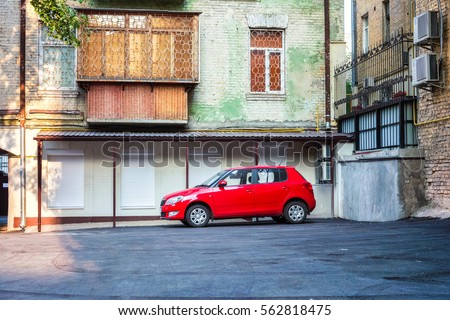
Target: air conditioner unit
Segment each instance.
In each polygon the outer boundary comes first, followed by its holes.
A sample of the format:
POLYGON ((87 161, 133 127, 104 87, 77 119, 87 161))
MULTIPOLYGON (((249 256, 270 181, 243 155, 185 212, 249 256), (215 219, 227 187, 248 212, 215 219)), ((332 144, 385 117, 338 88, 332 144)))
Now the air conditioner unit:
POLYGON ((425 85, 430 82, 435 82, 439 81, 439 75, 438 71, 437 58, 436 54, 432 53, 428 53, 415 58, 412 62, 412 86, 421 86, 425 85))
POLYGON ((369 88, 374 86, 374 78, 372 77, 367 77, 366 79, 365 77, 363 84, 363 88, 369 88))
POLYGON ((430 40, 437 39, 439 38, 438 13, 439 12, 433 11, 427 11, 414 17, 414 44, 420 44, 426 42, 430 40))

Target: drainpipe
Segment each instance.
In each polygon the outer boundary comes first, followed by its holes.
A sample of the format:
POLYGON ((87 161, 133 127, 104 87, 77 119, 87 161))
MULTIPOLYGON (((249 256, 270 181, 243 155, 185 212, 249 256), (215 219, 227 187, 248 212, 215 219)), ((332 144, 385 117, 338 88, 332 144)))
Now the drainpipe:
POLYGON ((329 0, 324 0, 324 12, 325 34, 325 127, 327 131, 331 129, 331 81, 331 76, 330 71, 331 73, 330 60, 330 5, 329 0))
MULTIPOLYGON (((357 38, 356 17, 356 0, 352 0, 351 11, 351 27, 352 47, 352 61, 355 61, 357 56, 357 38)), ((357 76, 356 68, 352 68, 352 87, 355 87, 358 81, 357 76)))
POLYGON ((189 144, 190 143, 186 142, 185 149, 185 174, 186 188, 189 188, 189 144))
POLYGON ((113 168, 112 172, 113 178, 113 205, 112 212, 113 210, 113 228, 116 228, 116 204, 117 200, 116 199, 116 169, 117 163, 116 158, 116 154, 114 154, 113 161, 113 168))
POLYGON ((37 143, 38 143, 37 167, 38 175, 37 179, 38 196, 37 194, 38 200, 38 223, 37 221, 38 228, 38 232, 41 232, 42 220, 42 157, 43 141, 38 139, 37 143))
POLYGON ((20 153, 21 151, 20 160, 20 206, 20 227, 23 231, 26 227, 26 176, 25 172, 26 162, 26 154, 25 156, 26 148, 26 143, 25 126, 26 128, 25 109, 26 102, 25 97, 25 74, 26 70, 25 59, 26 31, 26 4, 25 0, 20 0, 20 46, 19 63, 20 69, 19 73, 20 91, 20 110, 19 114, 20 128, 20 153))

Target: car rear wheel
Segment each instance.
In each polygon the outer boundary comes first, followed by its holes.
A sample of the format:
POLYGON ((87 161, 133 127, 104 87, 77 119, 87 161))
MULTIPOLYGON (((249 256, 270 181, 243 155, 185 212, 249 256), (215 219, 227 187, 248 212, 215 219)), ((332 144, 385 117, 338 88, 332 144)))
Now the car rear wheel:
POLYGON ((198 205, 194 205, 187 210, 186 214, 185 219, 188 225, 192 227, 204 227, 208 225, 210 219, 211 213, 210 215, 210 210, 205 206, 197 204, 198 205))
POLYGON ((297 224, 295 223, 300 223, 304 222, 309 211, 307 207, 303 202, 299 201, 293 201, 288 203, 285 207, 284 212, 284 217, 288 223, 297 224))

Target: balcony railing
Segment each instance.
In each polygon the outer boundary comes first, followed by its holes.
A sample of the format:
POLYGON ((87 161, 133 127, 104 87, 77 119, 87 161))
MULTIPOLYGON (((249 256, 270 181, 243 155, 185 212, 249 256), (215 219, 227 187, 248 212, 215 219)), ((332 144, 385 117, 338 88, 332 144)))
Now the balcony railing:
POLYGON ((397 34, 393 35, 389 41, 380 44, 374 47, 366 53, 358 55, 356 59, 346 62, 336 68, 334 76, 336 85, 335 116, 337 118, 349 113, 358 112, 367 108, 376 108, 391 105, 403 100, 409 100, 414 98, 414 91, 411 83, 410 64, 412 53, 412 34, 408 33, 404 33, 400 30, 397 34), (352 76, 354 81, 353 93, 348 93, 346 89, 352 76))
POLYGON ((78 50, 77 81, 82 82, 130 82, 185 83, 199 83, 199 13, 185 12, 168 12, 138 10, 80 9, 80 13, 86 16, 88 23, 83 33, 81 46, 78 50))

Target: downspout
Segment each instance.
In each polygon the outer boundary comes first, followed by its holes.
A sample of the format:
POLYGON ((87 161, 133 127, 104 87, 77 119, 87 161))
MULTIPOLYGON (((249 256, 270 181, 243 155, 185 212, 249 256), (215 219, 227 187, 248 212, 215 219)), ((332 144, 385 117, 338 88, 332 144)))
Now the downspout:
POLYGON ((26 0, 20 0, 20 43, 19 64, 20 72, 19 70, 20 96, 20 110, 19 114, 20 130, 20 169, 19 167, 20 175, 20 227, 23 231, 26 227, 26 176, 25 172, 26 164, 26 136, 25 132, 26 124, 25 110, 26 102, 25 92, 26 62, 25 54, 26 38, 26 0))
POLYGON ((38 195, 37 194, 38 201, 38 223, 37 221, 38 228, 38 232, 41 232, 42 218, 42 155, 43 143, 42 139, 37 141, 38 145, 37 164, 38 177, 37 178, 37 185, 38 191, 37 189, 38 195))
POLYGON ((116 169, 117 163, 116 158, 116 154, 114 154, 113 161, 113 168, 112 172, 113 178, 113 204, 112 202, 113 208, 112 207, 113 214, 113 228, 116 228, 116 201, 117 203, 116 196, 116 169))
MULTIPOLYGON (((331 78, 330 55, 330 4, 329 0, 324 0, 324 12, 325 34, 325 129, 329 132, 331 129, 331 78)), ((332 181, 331 190, 331 214, 334 218, 334 185, 332 181)), ((325 141, 325 148, 327 151, 327 146, 329 145, 328 138, 325 141)), ((331 166, 330 170, 331 171, 332 167, 331 166)), ((330 176, 332 173, 330 172, 330 176)))
POLYGON ((325 34, 325 130, 331 130, 331 76, 330 71, 331 73, 330 60, 330 5, 329 0, 324 0, 324 12, 325 34))
POLYGON ((189 144, 190 143, 186 142, 185 153, 185 166, 186 166, 185 170, 185 174, 186 188, 189 188, 189 144))
MULTIPOLYGON (((356 0, 352 0, 351 11, 351 27, 352 47, 352 51, 351 53, 352 57, 352 61, 356 61, 357 55, 357 37, 356 16, 356 0)), ((352 68, 352 88, 355 87, 358 81, 357 76, 356 68, 352 68)))

